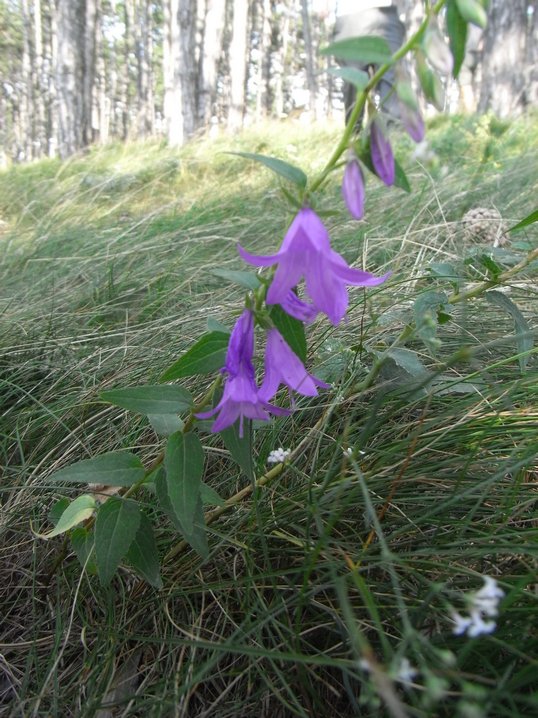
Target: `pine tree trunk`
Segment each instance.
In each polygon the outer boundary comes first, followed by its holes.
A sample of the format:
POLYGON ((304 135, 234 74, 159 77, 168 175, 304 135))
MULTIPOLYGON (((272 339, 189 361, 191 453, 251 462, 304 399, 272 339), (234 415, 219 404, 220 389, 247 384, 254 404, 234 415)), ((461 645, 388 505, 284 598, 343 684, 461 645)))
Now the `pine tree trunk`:
POLYGON ((478 108, 480 112, 491 110, 500 117, 518 114, 528 107, 536 95, 536 68, 528 65, 529 54, 535 51, 538 40, 535 21, 536 3, 528 0, 512 0, 508 3, 503 0, 492 0, 488 13, 488 23, 485 31, 483 52, 480 61, 482 78, 478 108), (528 14, 528 7, 534 7, 534 13, 528 14))
POLYGON ((201 55, 201 67, 199 75, 198 102, 198 124, 202 127, 208 126, 215 111, 215 105, 217 90, 217 71, 219 58, 222 51, 222 34, 225 18, 225 0, 207 0, 203 25, 203 35, 201 55))
POLYGON ((237 129, 242 127, 245 110, 245 94, 247 71, 247 32, 249 4, 247 0, 234 0, 233 7, 233 17, 232 36, 229 53, 230 77, 230 104, 228 116, 228 125, 230 129, 237 129))
POLYGON ((306 70, 307 84, 309 92, 309 109, 312 116, 315 117, 317 110, 317 84, 315 72, 314 50, 313 46, 311 29, 309 13, 308 0, 301 0, 301 8, 303 35, 304 43, 306 70))

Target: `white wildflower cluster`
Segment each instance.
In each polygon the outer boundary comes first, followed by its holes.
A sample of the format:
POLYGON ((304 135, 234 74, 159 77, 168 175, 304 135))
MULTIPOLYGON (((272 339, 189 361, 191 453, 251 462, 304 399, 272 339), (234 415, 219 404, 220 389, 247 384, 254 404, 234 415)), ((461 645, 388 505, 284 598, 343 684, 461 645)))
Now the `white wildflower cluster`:
POLYGON ((284 462, 291 453, 291 449, 284 449, 282 447, 271 451, 268 456, 267 461, 268 464, 275 464, 284 462))
POLYGON ((498 614, 498 604, 505 594, 503 590, 499 587, 495 579, 488 576, 483 576, 484 584, 482 588, 470 596, 470 605, 469 616, 463 616, 456 612, 453 612, 451 617, 454 623, 453 632, 454 635, 462 635, 466 634, 470 637, 476 637, 485 634, 491 634, 496 628, 496 622, 493 620, 485 620, 495 618, 498 614))
MULTIPOLYGON (((390 669, 389 674, 396 681, 407 687, 411 686, 415 678, 419 675, 419 670, 413 667, 408 658, 404 656, 398 661, 393 664, 390 669)), ((361 669, 369 673, 372 670, 372 666, 369 660, 365 658, 361 658, 358 664, 361 669)))

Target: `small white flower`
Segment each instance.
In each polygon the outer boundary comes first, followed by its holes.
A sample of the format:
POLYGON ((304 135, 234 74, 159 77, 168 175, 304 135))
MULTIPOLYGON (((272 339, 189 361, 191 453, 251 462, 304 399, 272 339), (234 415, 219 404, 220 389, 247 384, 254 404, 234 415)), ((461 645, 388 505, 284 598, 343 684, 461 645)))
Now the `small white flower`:
POLYGON ((476 609, 471 611, 471 624, 468 629, 467 633, 469 637, 475 637, 486 634, 492 633, 496 628, 496 623, 493 621, 484 621, 481 614, 480 610, 476 609))
POLYGON ((267 458, 267 463, 272 464, 283 463, 291 453, 291 449, 284 449, 280 446, 279 448, 270 452, 267 458))
POLYGON ((350 457, 353 455, 353 449, 350 447, 344 449, 343 452, 345 456, 350 457))
POLYGON ((405 656, 401 660, 398 670, 395 676, 395 680, 405 685, 412 684, 414 679, 418 674, 418 670, 412 666, 409 660, 405 656))
POLYGON ((486 614, 487 616, 494 617, 498 615, 498 604, 505 594, 503 590, 498 585, 495 579, 489 576, 484 576, 484 586, 474 594, 472 601, 474 608, 486 614))
POLYGON ((455 625, 452 631, 453 635, 462 635, 466 633, 472 622, 471 618, 461 616, 458 612, 452 612, 451 619, 455 625))

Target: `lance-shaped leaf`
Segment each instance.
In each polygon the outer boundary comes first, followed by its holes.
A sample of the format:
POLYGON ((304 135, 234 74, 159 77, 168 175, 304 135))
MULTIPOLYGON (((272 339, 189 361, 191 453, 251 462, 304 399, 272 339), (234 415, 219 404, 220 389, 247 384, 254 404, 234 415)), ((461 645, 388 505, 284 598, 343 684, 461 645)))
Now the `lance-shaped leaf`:
POLYGON ((203 505, 224 506, 226 502, 211 486, 202 482, 201 485, 201 497, 203 505))
POLYGON ((320 50, 320 54, 333 56, 338 59, 349 61, 358 62, 362 64, 383 64, 390 60, 392 54, 390 47, 384 38, 376 36, 358 36, 337 41, 320 50))
POLYGON ((141 516, 139 505, 134 501, 117 497, 111 497, 99 508, 95 526, 95 550, 98 573, 102 586, 108 586, 118 566, 127 553, 134 539, 140 524, 141 516))
POLYGON ((90 495, 83 495, 78 497, 67 506, 59 518, 54 529, 46 534, 36 534, 39 538, 48 539, 52 538, 65 532, 76 526, 92 516, 96 508, 96 502, 94 497, 90 495))
POLYGON ((293 317, 283 310, 280 305, 274 305, 271 310, 270 315, 272 321, 287 343, 303 363, 306 363, 307 353, 307 345, 304 327, 304 323, 293 317))
POLYGON ((483 29, 487 26, 487 15, 486 11, 479 0, 455 0, 455 3, 462 17, 465 21, 473 24, 483 29))
POLYGON ((110 486, 130 486, 144 478, 145 470, 139 459, 131 453, 119 451, 106 453, 91 459, 83 460, 58 471, 51 475, 50 480, 83 483, 95 483, 110 486))
POLYGON ((510 315, 514 321, 516 332, 516 344, 519 355, 518 360, 521 372, 525 371, 528 363, 530 352, 532 351, 534 344, 531 327, 515 303, 507 296, 501 292, 496 290, 489 290, 485 295, 487 301, 500 307, 510 315))
POLYGON ((190 534, 193 530, 193 516, 200 497, 201 482, 204 465, 204 455, 202 445, 196 434, 190 432, 186 434, 178 432, 169 437, 165 452, 164 464, 166 479, 167 492, 173 512, 177 517, 186 533, 190 534))
POLYGON ((538 210, 535 210, 530 214, 507 231, 511 231, 509 232, 517 231, 526 227, 533 223, 538 222, 538 210))
POLYGON ((164 471, 158 473, 155 479, 155 486, 157 497, 162 508, 174 526, 192 547, 203 558, 207 558, 209 551, 205 526, 205 520, 202 502, 202 497, 200 497, 195 509, 193 516, 193 527, 190 533, 186 532, 184 527, 177 517, 174 511, 168 494, 167 481, 164 471))
POLYGON ((100 397, 105 401, 128 410, 146 415, 173 414, 178 414, 192 407, 192 398, 190 393, 181 387, 172 385, 146 385, 121 388, 101 392, 100 397))
POLYGON ((95 575, 97 572, 97 567, 95 562, 94 549, 94 533, 86 528, 79 526, 72 531, 70 537, 71 543, 80 564, 89 574, 95 575))
POLYGON ((328 72, 333 75, 341 78, 350 84, 354 85, 360 92, 368 84, 369 78, 368 73, 353 67, 345 67, 337 67, 329 68, 328 72))
POLYGON ((453 58, 453 68, 452 73, 454 78, 457 78, 464 60, 467 37, 467 23, 462 16, 455 1, 448 3, 446 11, 446 21, 449 40, 449 45, 453 58))
POLYGON ((161 381, 168 381, 190 376, 210 374, 222 368, 225 361, 226 351, 230 337, 229 333, 217 331, 212 331, 205 334, 161 375, 161 381))
POLYGON ((249 420, 244 422, 244 429, 242 438, 239 434, 239 427, 238 422, 220 432, 224 444, 231 456, 250 480, 254 480, 253 449, 253 434, 252 421, 249 420))
POLYGON ((126 556, 128 562, 149 584, 158 589, 162 588, 162 582, 160 574, 160 565, 158 552, 152 525, 150 519, 142 512, 140 518, 140 524, 126 556))
POLYGON ((307 176, 302 170, 280 159, 264 155, 245 152, 229 152, 228 154, 236 155, 263 164, 275 173, 281 176, 302 188, 305 188, 307 183, 307 176))
POLYGON ((257 276, 253 272, 234 270, 230 270, 219 268, 211 269, 211 273, 228 281, 239 285, 251 290, 257 290, 261 284, 261 283, 257 276))

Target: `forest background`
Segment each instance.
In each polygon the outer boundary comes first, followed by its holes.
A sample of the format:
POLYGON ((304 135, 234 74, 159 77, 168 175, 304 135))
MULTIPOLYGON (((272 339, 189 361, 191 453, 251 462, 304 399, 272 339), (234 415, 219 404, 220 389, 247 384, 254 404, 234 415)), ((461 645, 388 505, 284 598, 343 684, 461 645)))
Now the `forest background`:
MULTIPOLYGON (((329 117, 342 109, 340 80, 327 72, 334 60, 319 55, 319 50, 332 37, 336 8, 335 0, 124 0, 1 0, 0 5, 0 163, 58 156, 64 158, 91 144, 156 136, 166 137, 170 145, 180 145, 195 134, 220 127, 235 129, 265 117, 280 118, 307 113, 309 117, 329 117)), ((538 68, 537 15, 536 0, 491 0, 486 31, 471 27, 466 62, 459 81, 449 81, 447 108, 453 110, 493 110, 499 117, 509 116, 538 103, 538 68)), ((417 26, 422 14, 422 0, 401 0, 400 10, 409 33, 417 26)))

